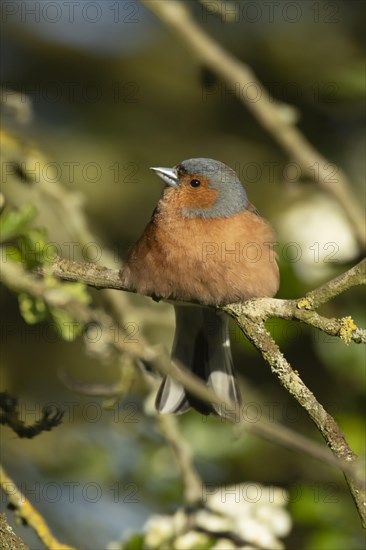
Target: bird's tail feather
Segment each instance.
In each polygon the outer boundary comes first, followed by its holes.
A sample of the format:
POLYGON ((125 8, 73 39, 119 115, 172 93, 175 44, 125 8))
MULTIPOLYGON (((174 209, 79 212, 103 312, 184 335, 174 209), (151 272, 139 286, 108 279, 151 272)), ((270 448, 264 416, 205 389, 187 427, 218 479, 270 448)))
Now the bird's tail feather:
MULTIPOLYGON (((230 401, 237 405, 241 404, 241 399, 238 384, 233 368, 228 330, 228 317, 225 313, 216 311, 212 309, 193 306, 175 306, 176 322, 176 329, 172 352, 172 362, 178 365, 183 365, 207 383, 224 402, 230 401)), ((204 414, 215 413, 222 416, 227 416, 234 411, 226 411, 225 406, 220 406, 203 402, 185 390, 183 386, 169 377, 165 377, 160 387, 156 400, 156 409, 163 414, 182 414, 192 407, 204 414)))

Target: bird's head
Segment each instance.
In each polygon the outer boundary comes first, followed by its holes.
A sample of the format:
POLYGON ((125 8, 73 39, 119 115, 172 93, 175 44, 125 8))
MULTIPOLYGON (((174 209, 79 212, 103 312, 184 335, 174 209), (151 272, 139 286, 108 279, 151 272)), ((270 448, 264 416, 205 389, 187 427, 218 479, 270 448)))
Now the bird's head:
POLYGON ((151 168, 169 187, 168 194, 174 193, 174 204, 178 205, 183 216, 189 218, 214 218, 229 217, 246 209, 249 203, 246 193, 236 173, 229 167, 220 161, 204 158, 193 158, 182 162, 172 168, 155 167, 151 168))

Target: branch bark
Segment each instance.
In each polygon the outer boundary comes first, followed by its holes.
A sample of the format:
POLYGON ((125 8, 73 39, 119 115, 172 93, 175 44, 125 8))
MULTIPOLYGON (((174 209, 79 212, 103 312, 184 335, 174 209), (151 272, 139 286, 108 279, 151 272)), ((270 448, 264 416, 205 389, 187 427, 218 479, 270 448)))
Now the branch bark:
POLYGON ((6 515, 0 512, 0 547, 4 550, 30 550, 28 546, 26 546, 22 540, 15 534, 10 526, 7 521, 6 515))
MULTIPOLYGON (((342 319, 330 319, 319 315, 315 310, 322 305, 337 295, 355 286, 366 284, 366 258, 351 269, 326 283, 320 287, 308 293, 304 297, 297 300, 283 300, 272 298, 260 298, 248 301, 243 304, 229 304, 222 309, 237 319, 244 314, 256 320, 264 320, 274 317, 290 320, 297 320, 319 329, 333 336, 340 336, 347 344, 350 339, 356 343, 366 343, 366 331, 357 327, 352 321, 348 322, 349 328, 347 333, 347 317, 342 319)), ((94 264, 71 261, 58 257, 46 269, 50 274, 67 281, 82 282, 89 286, 99 289, 109 289, 122 290, 130 292, 135 292, 121 283, 118 271, 94 264)))

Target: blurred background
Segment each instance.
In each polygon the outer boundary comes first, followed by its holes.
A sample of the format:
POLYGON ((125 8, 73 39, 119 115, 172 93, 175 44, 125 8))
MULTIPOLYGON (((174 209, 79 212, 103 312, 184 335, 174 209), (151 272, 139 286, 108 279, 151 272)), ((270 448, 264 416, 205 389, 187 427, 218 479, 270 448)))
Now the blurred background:
MULTIPOLYGON (((45 229, 57 252, 73 260, 96 260, 117 269, 149 219, 162 191, 161 181, 149 170, 149 166, 172 166, 190 157, 208 157, 223 161, 237 171, 254 205, 277 229, 281 284, 279 298, 296 298, 356 264, 362 254, 341 206, 309 180, 295 177, 288 159, 228 87, 200 65, 176 36, 139 1, 58 2, 11 1, 2 3, 2 131, 5 166, 2 177, 2 191, 9 208, 33 204, 37 210, 33 226, 45 229), (86 214, 91 234, 98 240, 80 241, 73 220, 49 198, 55 182, 67 191, 64 207, 70 197, 77 197, 86 214), (36 184, 42 179, 43 191, 36 184)), ((124 399, 105 410, 103 399, 78 394, 64 385, 61 372, 87 384, 118 382, 121 365, 91 353, 81 336, 68 343, 47 320, 30 326, 20 315, 17 296, 2 286, 1 387, 19 398, 22 416, 27 423, 36 421, 44 404, 55 403, 67 411, 62 426, 31 441, 18 439, 8 428, 1 429, 2 462, 15 482, 47 520, 55 534, 65 542, 89 549, 105 548, 110 541, 122 539, 130 531, 140 531, 150 514, 173 512, 182 501, 182 484, 171 452, 156 429, 149 390, 138 374, 124 399)), ((356 0, 328 2, 233 2, 236 16, 230 23, 205 10, 201 2, 185 1, 196 20, 221 45, 251 67, 276 100, 297 107, 300 127, 313 146, 349 175, 356 198, 364 207, 365 93, 365 2, 356 0)), ((341 473, 310 458, 249 435, 237 439, 225 423, 190 412, 179 420, 182 432, 192 446, 198 470, 206 483, 221 485, 252 481, 284 487, 290 492, 288 508, 295 523, 285 547, 330 550, 363 548, 364 538, 354 506, 341 473)), ((281 349, 322 404, 334 415, 354 452, 365 456, 364 396, 365 392, 365 355, 361 346, 346 344, 298 324, 273 320, 268 325, 281 349)), ((232 336, 234 360, 240 373, 248 418, 255 423, 262 418, 274 419, 315 440, 323 441, 305 413, 278 383, 263 360, 233 325, 232 336)), ((152 343, 170 348, 175 327, 171 306, 128 294, 124 298, 124 322, 152 343)), ((364 288, 353 288, 321 309, 328 317, 350 316, 364 327, 364 288)), ((32 548, 43 548, 28 528, 17 526, 16 530, 32 548)), ((94 303, 103 305, 102 293, 93 292, 94 303)))

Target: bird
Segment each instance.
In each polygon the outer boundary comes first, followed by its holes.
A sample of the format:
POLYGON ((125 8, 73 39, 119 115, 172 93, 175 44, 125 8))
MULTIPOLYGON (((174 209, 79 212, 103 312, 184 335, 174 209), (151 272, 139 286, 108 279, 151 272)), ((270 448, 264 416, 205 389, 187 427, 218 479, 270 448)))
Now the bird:
POLYGON ((258 297, 272 297, 278 292, 279 274, 275 250, 275 233, 270 223, 260 216, 257 210, 249 200, 245 189, 235 171, 221 161, 207 158, 193 158, 183 161, 172 168, 156 167, 151 168, 166 184, 153 214, 142 235, 130 251, 120 273, 123 284, 135 292, 174 303, 176 326, 171 355, 172 364, 187 368, 205 382, 222 400, 222 404, 202 402, 169 376, 163 378, 154 404, 160 414, 181 414, 192 408, 204 415, 212 414, 227 417, 226 403, 230 402, 240 409, 242 402, 238 379, 233 366, 229 335, 229 317, 219 307, 258 297))

